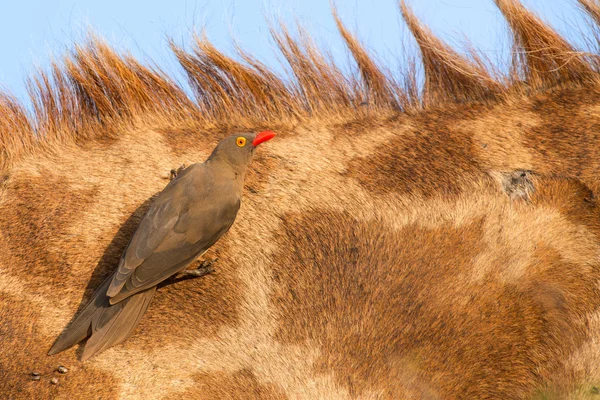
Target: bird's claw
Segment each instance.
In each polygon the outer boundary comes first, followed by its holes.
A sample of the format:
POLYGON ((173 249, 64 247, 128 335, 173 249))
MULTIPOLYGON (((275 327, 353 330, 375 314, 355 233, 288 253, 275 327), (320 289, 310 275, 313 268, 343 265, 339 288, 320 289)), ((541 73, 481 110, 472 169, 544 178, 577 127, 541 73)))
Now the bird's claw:
POLYGON ((204 260, 197 268, 197 269, 204 268, 210 268, 213 264, 219 260, 219 258, 217 257, 211 260, 204 260))

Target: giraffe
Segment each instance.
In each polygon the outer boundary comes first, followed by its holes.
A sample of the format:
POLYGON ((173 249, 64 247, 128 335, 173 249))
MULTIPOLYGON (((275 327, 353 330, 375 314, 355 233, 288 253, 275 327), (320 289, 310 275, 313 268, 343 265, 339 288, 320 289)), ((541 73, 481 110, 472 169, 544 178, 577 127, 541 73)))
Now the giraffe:
MULTIPOLYGON (((349 75, 322 54, 308 34, 293 35, 284 27, 274 27, 271 33, 293 76, 285 79, 241 49, 236 59, 226 55, 198 35, 191 51, 169 43, 187 77, 192 96, 166 72, 117 52, 95 35, 28 81, 33 113, 8 93, 0 94, 0 393, 2 398, 203 399, 316 399, 589 398, 597 394, 600 383, 600 286, 600 208, 598 204, 600 93, 598 56, 575 48, 516 0, 494 0, 512 32, 515 52, 509 74, 499 74, 475 53, 465 57, 436 37, 402 1, 399 10, 418 44, 425 78, 422 88, 410 66, 398 76, 387 72, 333 13, 358 72, 349 75), (244 201, 233 229, 204 256, 219 259, 210 275, 161 287, 133 337, 84 364, 77 360, 78 347, 50 358, 46 354, 54 339, 114 267, 154 195, 168 183, 171 168, 203 160, 219 139, 233 132, 277 130, 279 139, 259 153, 247 178, 244 201), (57 364, 69 367, 66 376, 55 372, 57 364), (32 370, 41 373, 40 381, 30 380, 32 370)), ((600 27, 600 4, 592 0, 579 0, 583 11, 600 27)))

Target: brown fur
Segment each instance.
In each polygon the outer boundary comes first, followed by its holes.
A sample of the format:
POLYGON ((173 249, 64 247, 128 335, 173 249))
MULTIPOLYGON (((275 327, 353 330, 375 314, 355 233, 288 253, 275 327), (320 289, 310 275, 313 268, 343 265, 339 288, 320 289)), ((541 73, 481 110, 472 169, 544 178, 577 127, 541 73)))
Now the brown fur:
MULTIPOLYGON (((462 56, 435 37, 403 4, 402 12, 419 45, 426 77, 424 90, 416 90, 415 76, 395 77, 375 61, 336 16, 339 30, 357 64, 359 74, 347 76, 302 32, 298 39, 285 29, 273 28, 274 39, 290 65, 292 80, 285 80, 244 52, 236 62, 199 36, 191 52, 170 44, 189 79, 195 100, 162 71, 117 54, 96 37, 29 81, 35 109, 32 117, 10 95, 0 95, 0 345, 0 397, 14 398, 410 398, 587 398, 600 382, 600 291, 599 287, 600 213, 595 195, 600 189, 599 93, 595 57, 583 55, 514 0, 496 0, 512 30, 518 52, 511 73, 502 77, 476 58, 462 56), (204 160, 219 139, 234 131, 276 129, 279 137, 260 148, 247 181, 243 204, 234 227, 205 257, 220 257, 211 276, 161 287, 134 336, 86 363, 77 362, 78 347, 53 357, 44 356, 52 342, 115 264, 152 199, 167 183, 170 169, 204 160), (48 382, 59 363, 71 369, 55 387, 48 382), (41 371, 43 379, 34 383, 27 374, 41 371)), ((581 1, 591 15, 600 7, 590 0, 581 1)))

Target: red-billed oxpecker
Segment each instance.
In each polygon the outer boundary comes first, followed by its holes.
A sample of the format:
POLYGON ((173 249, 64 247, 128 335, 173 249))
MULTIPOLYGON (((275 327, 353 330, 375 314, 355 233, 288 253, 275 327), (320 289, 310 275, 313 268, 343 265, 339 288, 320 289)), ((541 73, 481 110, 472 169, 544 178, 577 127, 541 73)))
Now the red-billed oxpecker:
POLYGON ((245 173, 257 145, 274 138, 275 132, 265 131, 257 134, 240 134, 227 137, 220 142, 205 162, 191 165, 175 177, 157 197, 143 218, 121 257, 118 267, 104 282, 70 325, 58 338, 48 353, 52 355, 67 349, 89 336, 81 357, 83 361, 125 340, 131 335, 149 306, 158 284, 183 270, 204 253, 228 231, 234 222, 240 206, 245 173))

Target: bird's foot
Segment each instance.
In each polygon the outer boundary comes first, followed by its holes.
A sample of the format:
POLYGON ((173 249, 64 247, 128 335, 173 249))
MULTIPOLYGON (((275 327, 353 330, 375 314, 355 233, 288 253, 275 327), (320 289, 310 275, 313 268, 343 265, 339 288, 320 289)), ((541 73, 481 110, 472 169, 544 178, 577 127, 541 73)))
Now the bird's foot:
POLYGON ((185 163, 184 165, 183 163, 179 168, 175 169, 172 169, 170 172, 170 180, 172 180, 176 178, 186 167, 185 163))
POLYGON ((204 260, 196 269, 186 270, 180 272, 180 276, 192 278, 201 277, 214 272, 214 268, 211 266, 219 259, 217 258, 210 260, 204 260))
POLYGON ((177 275, 168 280, 165 284, 170 284, 204 276, 214 272, 214 268, 211 266, 219 259, 217 258, 210 260, 204 260, 197 268, 188 270, 183 270, 177 275))
POLYGON ((197 268, 188 270, 184 270, 164 281, 159 284, 157 288, 160 288, 176 283, 187 280, 204 276, 214 272, 214 268, 211 266, 219 259, 216 258, 212 260, 206 260, 201 263, 197 268))

